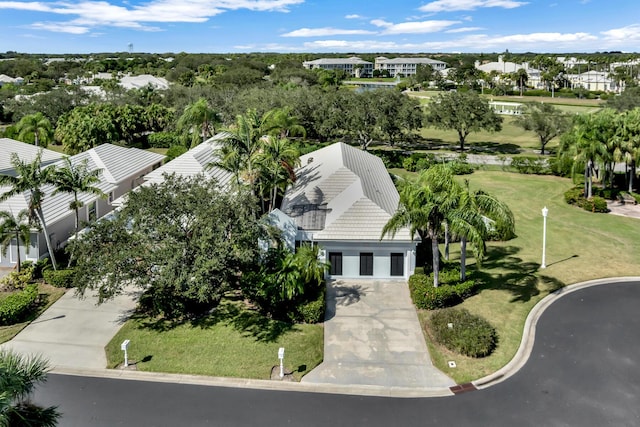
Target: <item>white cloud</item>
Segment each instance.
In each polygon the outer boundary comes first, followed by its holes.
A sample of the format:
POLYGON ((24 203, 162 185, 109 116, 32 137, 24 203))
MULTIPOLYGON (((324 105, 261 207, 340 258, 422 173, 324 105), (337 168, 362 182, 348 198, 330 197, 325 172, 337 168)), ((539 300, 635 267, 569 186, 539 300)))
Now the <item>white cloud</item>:
POLYGON ((640 24, 635 24, 624 27, 601 32, 605 37, 606 41, 619 41, 640 40, 640 24))
POLYGON ((267 11, 288 12, 290 6, 302 3, 305 0, 156 0, 132 6, 122 6, 99 0, 78 0, 74 2, 32 2, 0 1, 0 9, 8 9, 50 13, 74 18, 67 22, 58 22, 38 23, 32 24, 32 28, 58 32, 62 31, 80 34, 86 33, 90 27, 105 26, 123 27, 149 31, 158 31, 158 27, 149 27, 142 23, 174 23, 181 22, 198 23, 205 22, 210 18, 230 10, 244 9, 254 11, 267 11))
POLYGON ((365 17, 361 15, 355 14, 350 14, 345 16, 345 19, 365 19, 365 17))
POLYGON ((474 10, 480 8, 485 8, 498 7, 508 9, 516 8, 528 4, 528 2, 509 0, 436 0, 420 7, 419 10, 426 12, 444 12, 457 11, 474 10))
POLYGON ((479 31, 485 29, 482 27, 460 27, 462 28, 451 29, 444 32, 447 33, 457 33, 470 32, 479 31))
POLYGON ((386 35, 393 34, 414 34, 433 33, 441 31, 453 25, 460 23, 462 21, 436 20, 419 21, 405 22, 396 24, 378 19, 370 21, 372 25, 383 28, 382 34, 386 35))
POLYGON ((319 37, 341 35, 356 35, 375 34, 371 31, 363 30, 339 29, 330 27, 326 27, 322 28, 303 28, 280 35, 283 37, 319 37))

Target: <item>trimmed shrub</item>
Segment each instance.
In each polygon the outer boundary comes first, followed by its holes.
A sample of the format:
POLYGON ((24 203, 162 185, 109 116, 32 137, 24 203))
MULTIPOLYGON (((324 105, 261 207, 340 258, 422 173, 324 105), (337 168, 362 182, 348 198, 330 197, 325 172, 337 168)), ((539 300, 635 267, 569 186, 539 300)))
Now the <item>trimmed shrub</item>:
POLYGON ((45 258, 35 262, 31 261, 26 261, 22 263, 21 268, 33 268, 32 280, 38 280, 43 278, 43 272, 52 268, 49 258, 45 258))
POLYGON ((459 272, 452 270, 452 272, 442 272, 440 276, 440 286, 436 288, 433 285, 433 275, 415 274, 410 277, 409 282, 409 289, 414 304, 417 308, 430 310, 449 307, 456 305, 475 293, 477 289, 477 283, 473 280, 468 280, 459 284, 459 272), (456 280, 451 279, 455 274, 456 280))
POLYGON ((185 146, 179 145, 173 145, 168 149, 166 154, 167 158, 166 162, 167 161, 173 160, 175 158, 187 152, 188 150, 185 146))
POLYGON ((575 187, 568 190, 564 193, 564 198, 566 203, 571 204, 577 204, 580 199, 584 198, 584 189, 581 187, 575 187))
POLYGON ((435 312, 428 321, 428 325, 435 341, 444 346, 450 350, 463 355, 476 358, 488 356, 495 349, 498 337, 495 328, 487 321, 481 317, 471 314, 467 309, 460 309, 450 308, 435 312))
POLYGON ((514 157, 511 161, 511 165, 518 173, 525 174, 547 175, 552 173, 552 171, 545 159, 534 157, 514 157))
POLYGON ((179 137, 175 133, 171 132, 157 132, 149 135, 147 140, 149 147, 156 148, 168 148, 179 143, 179 137))
POLYGON ((0 325, 10 325, 20 322, 27 314, 32 307, 36 302, 38 298, 38 291, 36 283, 27 286, 21 291, 10 294, 1 300, 0 301, 0 325))
POLYGON ((588 199, 584 199, 580 204, 584 210, 596 213, 605 213, 609 211, 607 205, 606 199, 598 196, 594 196, 588 199))
POLYGON ((52 286, 59 288, 71 288, 73 284, 75 272, 73 269, 62 269, 60 270, 48 270, 44 271, 44 278, 45 282, 52 286))
POLYGON ((325 314, 326 308, 325 296, 325 292, 321 292, 317 299, 301 305, 297 308, 300 315, 300 320, 308 324, 313 324, 318 323, 324 321, 325 314))
MULTIPOLYGON (((0 289, 6 289, 10 290, 12 289, 19 290, 23 289, 33 280, 33 276, 34 268, 28 266, 19 271, 13 271, 6 276, 0 279, 0 289)), ((21 265, 24 267, 24 264, 21 265)))

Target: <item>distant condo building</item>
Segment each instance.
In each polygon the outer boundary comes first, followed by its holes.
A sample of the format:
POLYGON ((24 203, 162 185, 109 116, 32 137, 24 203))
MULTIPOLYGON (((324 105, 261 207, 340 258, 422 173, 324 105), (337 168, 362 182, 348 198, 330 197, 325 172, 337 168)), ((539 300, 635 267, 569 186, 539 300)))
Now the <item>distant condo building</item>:
POLYGON ((391 59, 384 57, 376 57, 374 70, 387 71, 392 78, 399 75, 406 76, 415 75, 419 66, 422 65, 428 65, 435 71, 442 71, 446 69, 448 65, 446 62, 436 60, 429 58, 404 58, 400 57, 391 59))
POLYGON ((373 63, 366 61, 356 56, 348 58, 322 58, 311 61, 307 61, 303 62, 303 67, 307 69, 341 70, 348 74, 349 76, 357 78, 364 77, 371 77, 373 73, 373 63))

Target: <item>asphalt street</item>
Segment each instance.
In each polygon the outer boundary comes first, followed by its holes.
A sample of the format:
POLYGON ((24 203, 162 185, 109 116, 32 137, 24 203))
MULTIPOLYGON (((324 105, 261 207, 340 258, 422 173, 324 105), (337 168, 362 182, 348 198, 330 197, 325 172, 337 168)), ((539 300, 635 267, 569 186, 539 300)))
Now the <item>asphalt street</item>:
POLYGON ((521 370, 506 380, 488 388, 448 397, 419 399, 368 397, 244 389, 56 375, 50 375, 47 383, 39 388, 33 400, 41 404, 56 404, 64 415, 60 426, 371 426, 441 425, 472 426, 640 426, 640 282, 627 282, 591 287, 567 294, 549 307, 542 315, 537 326, 535 344, 529 360, 521 370))

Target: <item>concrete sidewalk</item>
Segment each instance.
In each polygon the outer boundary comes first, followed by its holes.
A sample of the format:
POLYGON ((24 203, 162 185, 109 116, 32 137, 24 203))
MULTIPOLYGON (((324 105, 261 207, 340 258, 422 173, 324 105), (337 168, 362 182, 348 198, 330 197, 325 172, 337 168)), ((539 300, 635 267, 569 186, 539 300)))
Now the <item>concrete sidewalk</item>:
POLYGON ((434 367, 431 361, 415 308, 411 302, 407 284, 403 281, 382 281, 340 280, 329 283, 327 289, 327 313, 325 323, 324 362, 302 378, 302 383, 376 386, 443 390, 456 384, 453 380, 434 367))
POLYGON ((138 292, 129 292, 101 305, 96 305, 97 297, 91 296, 81 299, 74 296, 75 289, 70 289, 38 318, 29 325, 10 341, 0 346, 27 354, 40 354, 46 358, 53 369, 67 368, 80 369, 102 369, 106 367, 105 345, 110 341, 135 308, 138 292))

